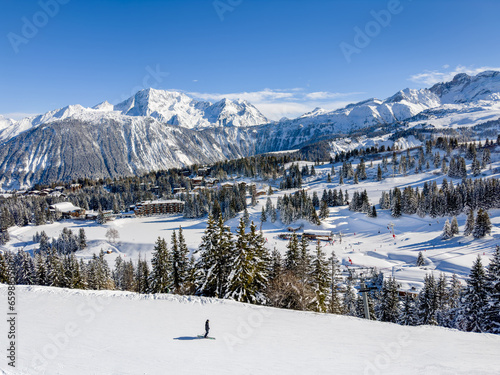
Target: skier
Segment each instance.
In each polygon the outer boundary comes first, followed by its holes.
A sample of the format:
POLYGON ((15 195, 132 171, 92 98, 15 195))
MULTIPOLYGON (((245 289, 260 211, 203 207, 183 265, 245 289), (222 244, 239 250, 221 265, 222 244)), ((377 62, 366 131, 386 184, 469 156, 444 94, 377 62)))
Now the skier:
POLYGON ((206 338, 208 335, 210 327, 209 326, 209 321, 207 318, 205 325, 205 330, 206 332, 204 337, 206 338))

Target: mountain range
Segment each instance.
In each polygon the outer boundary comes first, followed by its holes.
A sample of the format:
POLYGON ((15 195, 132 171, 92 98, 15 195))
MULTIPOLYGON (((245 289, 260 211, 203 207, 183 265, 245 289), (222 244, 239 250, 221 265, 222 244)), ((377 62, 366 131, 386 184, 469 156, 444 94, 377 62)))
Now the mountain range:
POLYGON ((247 101, 223 99, 215 103, 195 100, 184 93, 151 89, 142 90, 116 106, 105 101, 89 109, 80 105, 72 105, 37 116, 15 121, 0 116, 0 186, 5 189, 25 188, 34 184, 73 180, 79 178, 111 178, 196 163, 203 164, 267 152, 297 149, 321 140, 331 140, 332 153, 337 149, 334 139, 367 129, 382 128, 452 128, 469 127, 500 118, 500 71, 486 71, 474 76, 459 73, 451 81, 437 84, 427 89, 405 89, 384 100, 373 98, 332 111, 326 111, 318 108, 297 118, 270 122, 257 108, 247 101))

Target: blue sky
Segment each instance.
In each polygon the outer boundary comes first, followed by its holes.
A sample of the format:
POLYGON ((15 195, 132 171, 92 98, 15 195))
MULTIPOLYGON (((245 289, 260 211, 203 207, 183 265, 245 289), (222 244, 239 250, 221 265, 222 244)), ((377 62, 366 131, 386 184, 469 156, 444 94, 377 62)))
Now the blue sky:
POLYGON ((406 87, 421 88, 448 79, 458 72, 474 73, 486 69, 500 67, 500 2, 496 0, 459 1, 395 0, 302 1, 294 0, 171 0, 157 1, 55 0, 25 1, 5 0, 0 3, 0 114, 16 118, 29 114, 41 113, 70 104, 94 105, 105 100, 116 104, 145 87, 182 91, 213 102, 223 97, 248 99, 269 117, 296 116, 317 106, 330 109, 370 97, 385 98, 406 87))

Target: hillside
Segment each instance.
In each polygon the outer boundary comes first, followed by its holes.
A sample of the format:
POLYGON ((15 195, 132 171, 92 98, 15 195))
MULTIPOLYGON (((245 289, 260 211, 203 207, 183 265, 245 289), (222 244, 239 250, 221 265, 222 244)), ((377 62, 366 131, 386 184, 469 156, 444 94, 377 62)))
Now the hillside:
MULTIPOLYGON (((432 327, 407 327, 346 317, 273 309, 214 299, 168 295, 140 295, 122 292, 93 292, 40 287, 17 287, 19 340, 18 345, 18 366, 15 373, 9 370, 2 356, 0 367, 4 374, 163 374, 167 373, 186 374, 275 374, 279 373, 294 374, 402 374, 496 374, 499 366, 500 337, 486 334, 473 334, 432 327), (203 333, 203 324, 208 317, 211 323, 210 335, 217 340, 199 340, 196 335, 203 333)), ((0 295, 5 301, 7 287, 0 285, 0 295)), ((1 326, 6 329, 4 320, 1 326)))

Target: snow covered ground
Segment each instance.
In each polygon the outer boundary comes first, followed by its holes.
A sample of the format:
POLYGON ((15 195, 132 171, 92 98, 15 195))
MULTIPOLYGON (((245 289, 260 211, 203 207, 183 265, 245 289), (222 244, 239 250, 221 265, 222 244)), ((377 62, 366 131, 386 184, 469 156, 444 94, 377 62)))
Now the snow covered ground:
MULTIPOLYGON (((106 374, 365 374, 498 374, 500 345, 500 336, 468 333, 430 326, 408 327, 341 316, 269 308, 215 299, 169 295, 139 295, 126 292, 104 291, 82 291, 43 287, 17 286, 17 366, 15 372, 7 365, 5 355, 0 357, 0 369, 3 374, 69 374, 73 375, 106 374), (212 340, 197 339, 197 335, 204 333, 204 321, 210 318, 212 340)), ((0 284, 0 298, 6 302, 7 287, 0 284)), ((7 321, 2 319, 2 332, 7 332, 7 321)))

